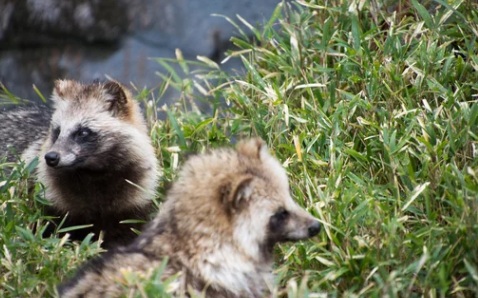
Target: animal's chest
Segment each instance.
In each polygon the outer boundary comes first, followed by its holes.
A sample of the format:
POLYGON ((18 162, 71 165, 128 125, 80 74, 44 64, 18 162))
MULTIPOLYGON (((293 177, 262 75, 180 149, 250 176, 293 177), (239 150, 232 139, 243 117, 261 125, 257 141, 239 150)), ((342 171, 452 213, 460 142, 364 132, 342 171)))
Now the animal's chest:
POLYGON ((77 175, 65 175, 56 180, 55 190, 53 188, 54 195, 60 195, 59 199, 73 207, 76 206, 82 208, 89 206, 96 208, 103 208, 120 203, 129 198, 134 196, 134 194, 137 189, 134 185, 128 182, 127 178, 120 175, 97 176, 77 175))

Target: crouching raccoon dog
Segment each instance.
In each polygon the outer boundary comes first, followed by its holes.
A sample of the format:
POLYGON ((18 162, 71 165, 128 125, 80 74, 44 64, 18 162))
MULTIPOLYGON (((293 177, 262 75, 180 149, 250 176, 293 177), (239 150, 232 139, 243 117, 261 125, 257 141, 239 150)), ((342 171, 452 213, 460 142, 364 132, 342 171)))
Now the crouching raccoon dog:
POLYGON ((82 239, 90 232, 94 232, 97 237, 100 231, 104 231, 104 247, 130 243, 137 236, 130 228, 140 229, 142 224, 120 224, 121 220, 132 219, 147 220, 152 210, 152 201, 157 183, 157 159, 148 134, 148 130, 138 104, 132 97, 128 90, 116 82, 96 83, 85 85, 75 81, 65 80, 57 80, 51 97, 55 108, 51 120, 50 129, 46 137, 35 142, 25 151, 22 157, 28 163, 38 156, 37 178, 45 187, 45 196, 52 206, 45 209, 48 215, 58 216, 60 222, 67 213, 64 226, 93 224, 92 228, 70 231, 72 239, 82 239))
POLYGON ((179 277, 173 290, 172 295, 190 294, 204 293, 208 297, 264 297, 268 292, 268 286, 272 284, 272 258, 274 245, 279 242, 305 239, 316 235, 320 229, 319 222, 294 202, 290 195, 286 173, 278 161, 269 154, 264 142, 258 138, 238 143, 236 150, 223 148, 190 157, 183 166, 178 178, 169 191, 159 214, 131 245, 107 253, 91 261, 82 267, 73 278, 59 286, 60 297, 118 297, 131 291, 125 283, 125 274, 132 273, 148 278, 155 268, 161 267, 163 258, 167 257, 168 263, 161 276, 162 280, 178 273, 179 277))

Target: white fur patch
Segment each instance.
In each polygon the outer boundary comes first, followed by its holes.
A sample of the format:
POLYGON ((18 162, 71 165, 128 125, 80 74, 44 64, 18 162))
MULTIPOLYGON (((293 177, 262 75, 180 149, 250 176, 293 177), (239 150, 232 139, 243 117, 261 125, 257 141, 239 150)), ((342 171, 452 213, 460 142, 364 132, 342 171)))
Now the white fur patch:
POLYGON ((227 289, 239 296, 239 295, 243 296, 244 294, 253 295, 249 292, 250 286, 250 276, 254 275, 256 270, 254 262, 238 252, 237 248, 227 244, 224 245, 216 251, 206 256, 203 265, 200 269, 206 281, 214 282, 215 284, 227 289))
POLYGON ((60 154, 60 161, 58 165, 59 166, 69 166, 75 163, 76 159, 76 155, 70 152, 65 154, 60 154))

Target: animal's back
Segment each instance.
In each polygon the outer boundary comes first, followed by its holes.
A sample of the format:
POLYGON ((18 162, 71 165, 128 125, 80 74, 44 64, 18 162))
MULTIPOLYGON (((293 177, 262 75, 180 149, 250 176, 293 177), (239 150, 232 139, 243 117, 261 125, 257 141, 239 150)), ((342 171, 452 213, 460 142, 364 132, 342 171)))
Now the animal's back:
POLYGON ((44 138, 47 134, 52 111, 47 105, 22 105, 20 106, 15 106, 8 109, 4 108, 0 111, 0 157, 5 157, 6 155, 8 161, 14 161, 18 159, 22 153, 34 140, 38 140, 44 138))

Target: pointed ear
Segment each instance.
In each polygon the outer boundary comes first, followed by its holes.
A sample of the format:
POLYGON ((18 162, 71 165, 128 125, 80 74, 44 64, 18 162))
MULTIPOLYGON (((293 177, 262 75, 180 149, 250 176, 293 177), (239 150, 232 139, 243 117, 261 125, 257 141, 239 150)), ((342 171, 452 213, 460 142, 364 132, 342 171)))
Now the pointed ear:
POLYGON ((238 143, 237 147, 237 151, 241 154, 248 156, 248 157, 260 159, 263 154, 268 152, 267 151, 267 146, 265 142, 261 139, 259 138, 252 138, 248 140, 244 140, 238 143))
POLYGON ((67 94, 70 94, 75 92, 79 85, 79 83, 75 81, 69 80, 64 80, 60 79, 54 81, 53 97, 52 95, 53 100, 64 99, 67 94))
POLYGON ((244 175, 235 180, 231 182, 228 182, 221 187, 221 197, 222 203, 230 215, 244 208, 249 201, 250 196, 252 191, 251 184, 253 177, 252 175, 244 175))
POLYGON ((108 110, 114 115, 112 116, 117 116, 121 115, 126 116, 129 110, 128 105, 128 101, 127 90, 123 88, 124 87, 117 82, 113 81, 109 81, 102 85, 107 94, 106 101, 109 105, 108 110))

